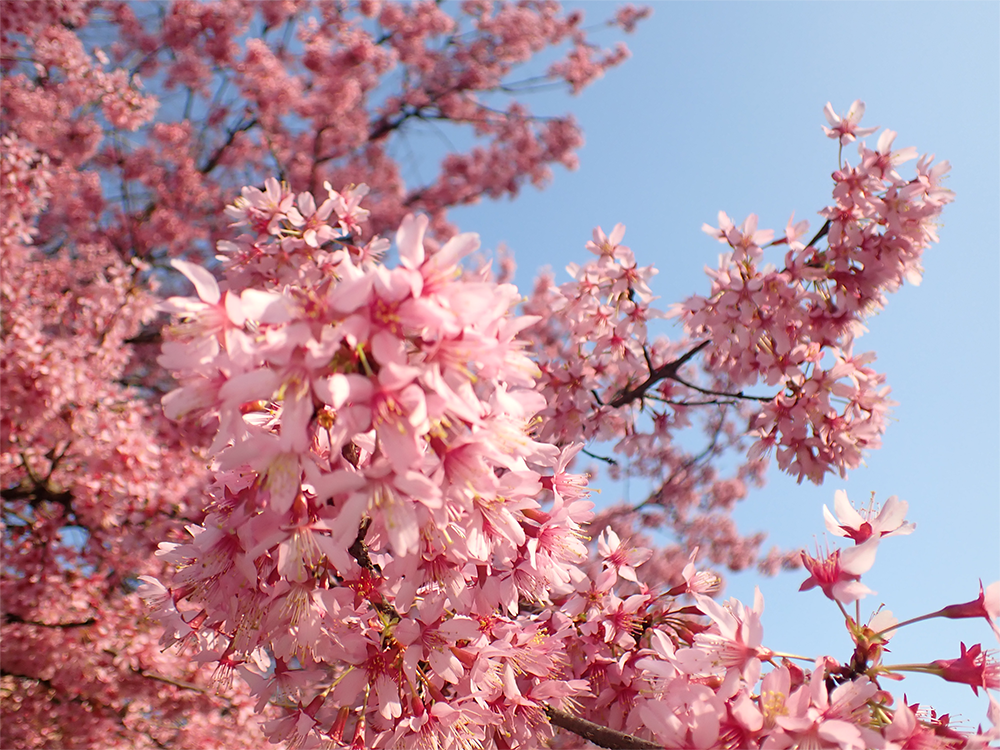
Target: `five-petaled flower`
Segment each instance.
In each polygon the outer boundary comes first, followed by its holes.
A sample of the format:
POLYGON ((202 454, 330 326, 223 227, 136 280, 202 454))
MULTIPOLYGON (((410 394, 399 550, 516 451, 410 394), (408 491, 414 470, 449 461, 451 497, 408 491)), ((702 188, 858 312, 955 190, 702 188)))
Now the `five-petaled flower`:
POLYGON ((860 582, 861 575, 869 570, 874 563, 879 537, 873 537, 852 548, 845 550, 838 549, 828 553, 824 556, 815 558, 802 550, 801 557, 804 565, 811 575, 800 585, 800 592, 818 586, 830 600, 846 603, 855 601, 870 593, 876 593, 860 582))
POLYGON ((824 503, 823 512, 827 529, 834 535, 852 538, 858 545, 873 537, 879 538, 887 536, 911 534, 916 524, 904 521, 908 506, 907 502, 898 500, 896 496, 890 496, 882 508, 876 515, 871 503, 868 509, 859 513, 849 502, 845 491, 839 489, 835 494, 835 518, 824 503))
POLYGON ((839 140, 841 146, 852 142, 858 137, 864 137, 875 132, 878 127, 862 128, 857 127, 865 111, 865 104, 860 100, 854 100, 846 116, 842 117, 836 114, 831 103, 828 102, 824 110, 826 118, 832 127, 823 126, 823 130, 828 137, 839 140))

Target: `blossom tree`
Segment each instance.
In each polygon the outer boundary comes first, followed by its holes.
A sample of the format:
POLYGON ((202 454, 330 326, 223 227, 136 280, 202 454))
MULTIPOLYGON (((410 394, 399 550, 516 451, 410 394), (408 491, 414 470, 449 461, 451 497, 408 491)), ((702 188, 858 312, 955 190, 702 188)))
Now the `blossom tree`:
MULTIPOLYGON (((183 538, 185 525, 202 521, 212 426, 165 420, 159 401, 173 386, 157 360, 164 316, 155 311, 160 284, 174 285, 170 258, 205 261, 229 230, 224 208, 241 186, 277 173, 301 190, 320 191, 324 182, 367 184, 368 226, 393 228, 412 210, 430 216, 435 233, 448 235, 447 207, 515 194, 525 184, 544 185, 554 164, 573 168, 581 135, 571 117, 534 117, 524 98, 534 89, 562 85, 577 93, 627 56, 624 48, 602 49, 591 40, 580 13, 565 13, 554 3, 466 3, 451 17, 434 3, 177 2, 171 3, 5 0, 0 13, 2 119, 0 128, 0 197, 2 201, 2 420, 0 424, 0 468, 3 474, 2 671, 3 745, 29 747, 230 747, 261 742, 243 685, 216 693, 211 670, 158 645, 160 634, 135 592, 140 574, 165 575, 154 553, 160 540, 183 538), (472 135, 473 146, 446 154, 428 180, 404 179, 406 165, 396 157, 421 131, 472 135), (536 76, 526 67, 543 54, 551 63, 536 76)), ((348 216, 363 193, 344 191, 345 201, 319 217, 302 204, 296 220, 313 222, 320 242, 328 242, 324 221, 336 209, 348 216)), ((630 31, 644 12, 624 7, 607 25, 630 31)))
MULTIPOLYGON (((890 148, 896 133, 884 131, 873 150, 861 141, 856 164, 841 160, 822 228, 806 242, 807 222, 790 223, 779 240, 749 217, 739 228, 724 213, 709 234, 728 244, 708 297, 694 297, 674 308, 690 338, 676 342, 648 339, 646 321, 667 314, 652 307, 648 267, 638 267, 620 225, 608 236, 599 228, 587 248, 595 257, 559 289, 543 280, 519 315, 517 290, 481 265, 460 265, 479 245, 473 233, 433 241, 427 216, 406 215, 395 234, 398 265, 382 263, 383 238, 368 235, 358 189, 296 194, 276 179, 245 189, 226 210, 238 235, 219 244, 224 281, 189 261, 172 261, 194 286, 198 298, 172 297, 160 306, 179 320, 159 360, 180 382, 164 399, 165 412, 215 426, 208 514, 183 543, 165 542, 158 553, 179 570, 171 582, 145 577, 142 592, 165 625, 165 644, 189 642, 225 683, 239 672, 260 702, 285 708, 263 726, 270 740, 294 747, 535 747, 542 740, 570 747, 586 740, 608 747, 959 747, 993 740, 996 729, 970 735, 888 691, 883 682, 917 670, 989 690, 1000 687, 1000 667, 977 645, 928 664, 885 664, 886 645, 897 629, 933 617, 981 617, 996 629, 1000 581, 970 601, 901 622, 881 608, 864 621, 858 602, 871 592, 862 582, 884 537, 911 534, 906 502, 890 497, 882 509, 855 510, 843 492, 824 514, 829 533, 852 539, 854 547, 797 556, 809 573, 801 589, 819 588, 838 608, 857 648, 847 658, 799 656, 764 647, 759 590, 752 607, 712 599, 719 577, 697 569, 698 547, 672 571, 668 555, 637 543, 637 509, 613 510, 594 524, 584 477, 570 470, 583 446, 615 440, 614 451, 645 466, 669 460, 669 427, 687 410, 750 402, 751 462, 777 449, 779 467, 814 481, 851 468, 882 433, 888 392, 866 355, 852 354, 861 322, 907 279, 915 279, 936 218, 952 196, 940 183, 949 166, 921 157, 910 180, 895 169, 917 153, 890 148), (771 245, 785 250, 781 271, 760 262, 771 245), (762 382, 779 390, 771 398, 745 396, 742 389, 762 382), (704 385, 690 362, 699 355, 713 375, 704 385)), ((857 140, 857 115, 840 118, 830 110, 828 134, 843 144, 857 140)), ((655 502, 684 518, 663 489, 655 502)), ((736 436, 723 411, 715 430, 736 436)), ((681 546, 695 541, 675 519, 681 546)), ((991 701, 991 720, 1000 723, 1000 704, 991 701)))
MULTIPOLYGON (((863 619, 864 577, 884 537, 910 534, 904 500, 858 511, 841 492, 824 515, 829 532, 854 543, 841 550, 759 554, 760 537, 743 538, 727 515, 774 454, 780 469, 812 482, 851 470, 880 440, 891 401, 871 354, 853 353, 864 322, 903 282, 915 280, 950 192, 941 184, 948 166, 923 156, 910 177, 900 171, 916 150, 894 150, 892 130, 868 148, 860 101, 843 117, 827 107, 827 136, 858 147, 856 160, 840 153, 819 231, 791 219, 782 236, 724 215, 707 232, 727 247, 706 293, 661 311, 621 227, 595 233, 567 285, 542 277, 528 299, 475 254, 479 240, 448 226, 445 209, 480 196, 514 194, 523 180, 545 181, 549 162, 570 164, 579 136, 570 122, 533 120, 520 102, 498 109, 495 99, 522 89, 509 78, 513 66, 566 39, 572 50, 544 78, 578 89, 624 56, 597 52, 581 31, 580 18, 549 3, 465 3, 457 20, 433 5, 232 3, 151 6, 19 4, 5 26, 4 133, 4 276, 4 704, 19 710, 4 727, 6 741, 23 746, 226 746, 254 741, 258 714, 267 739, 291 747, 571 747, 591 741, 606 747, 961 747, 995 740, 1000 707, 991 697, 992 729, 969 734, 889 689, 886 682, 917 670, 986 690, 1000 687, 997 665, 979 643, 925 664, 885 664, 893 632, 932 617, 985 619, 997 629, 999 586, 980 587, 979 598, 900 622, 882 609, 863 619), (837 607, 856 647, 851 655, 798 657, 763 645, 762 601, 717 603, 718 573, 698 564, 706 557, 718 567, 806 567, 803 589, 817 588, 837 607), (470 126, 488 144, 444 159, 436 182, 409 189, 386 146, 427 119, 470 126), (591 512, 586 477, 573 470, 582 451, 650 477, 654 490, 644 503, 591 512), (139 72, 165 90, 183 90, 184 118, 168 122, 136 79, 139 72), (669 315, 683 323, 682 339, 653 338, 648 322, 669 315), (116 40, 89 56, 82 35, 96 26, 116 40), (677 436, 690 425, 707 436, 704 450, 684 449, 677 436), (731 477, 716 467, 725 454, 744 456, 731 477), (161 626, 142 620, 137 587, 161 626), (673 541, 660 548, 648 530, 665 529, 673 541), (197 296, 171 295, 185 276, 197 296), (52 130, 54 112, 74 127, 52 130)), ((624 8, 615 22, 629 30, 643 12, 624 8)))

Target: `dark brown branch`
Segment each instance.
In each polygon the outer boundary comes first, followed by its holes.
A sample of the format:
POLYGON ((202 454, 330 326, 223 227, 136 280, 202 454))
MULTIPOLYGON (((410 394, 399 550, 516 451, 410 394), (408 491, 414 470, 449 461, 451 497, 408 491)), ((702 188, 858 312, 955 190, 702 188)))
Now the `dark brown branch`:
POLYGON ((159 344, 163 342, 162 329, 165 323, 162 320, 151 326, 144 327, 134 336, 123 341, 124 344, 136 345, 137 344, 159 344))
MULTIPOLYGON (((355 559, 362 568, 373 575, 381 577, 381 569, 371 560, 367 546, 364 541, 371 523, 371 517, 365 516, 360 523, 357 537, 348 550, 349 554, 355 559)), ((377 590, 368 600, 370 605, 381 614, 393 621, 399 621, 401 617, 391 604, 386 601, 377 590)))
POLYGON ((23 484, 16 487, 0 490, 0 497, 7 501, 20 500, 28 500, 32 507, 42 502, 51 502, 63 506, 67 513, 72 513, 72 503, 73 495, 69 490, 55 492, 46 484, 36 484, 32 486, 25 486, 23 484))
POLYGON ((814 245, 817 241, 828 234, 831 224, 831 220, 828 219, 814 237, 807 243, 806 247, 810 247, 814 245))
MULTIPOLYGON (((650 388, 662 380, 667 379, 677 379, 677 371, 700 351, 709 345, 710 341, 705 340, 679 358, 651 370, 649 376, 641 383, 635 387, 626 389, 608 404, 611 408, 619 408, 632 402, 641 399, 650 388)), ((721 395, 733 395, 731 394, 717 394, 721 395)))
POLYGON ((688 382, 675 375, 670 378, 687 387, 704 394, 725 397, 725 398, 751 400, 763 402, 768 402, 773 400, 775 396, 757 396, 745 394, 741 391, 735 393, 731 393, 702 388, 688 382))
POLYGON ((140 669, 132 669, 133 672, 138 675, 149 679, 171 685, 178 688, 190 690, 201 693, 206 693, 206 688, 192 683, 179 680, 153 672, 140 669))
POLYGON ((757 396, 745 394, 741 391, 735 393, 731 393, 702 388, 688 382, 675 375, 670 378, 687 387, 704 394, 734 399, 753 400, 763 402, 769 402, 773 400, 775 396, 757 396))
POLYGON ((362 568, 378 575, 380 572, 370 558, 367 546, 364 541, 368 530, 371 524, 371 518, 366 516, 361 521, 356 539, 348 549, 349 554, 355 559, 362 568))
POLYGON ((612 458, 595 454, 588 450, 589 449, 584 448, 581 452, 591 458, 597 460, 602 461, 612 466, 618 466, 618 461, 612 458))
POLYGON ((662 745, 611 729, 547 706, 545 712, 552 724, 575 734, 600 747, 616 750, 661 750, 662 745))
POLYGON ((647 396, 648 400, 672 406, 683 407, 705 406, 709 405, 728 406, 732 406, 737 404, 739 401, 733 398, 723 399, 714 399, 698 401, 676 401, 655 396, 647 396))
POLYGON ((251 118, 250 120, 234 129, 229 131, 227 140, 218 147, 203 167, 199 168, 199 172, 203 174, 208 174, 217 166, 225 152, 234 143, 237 134, 248 131, 258 124, 257 118, 251 118))
POLYGON ((648 506, 659 506, 666 510, 667 506, 662 500, 663 491, 675 482, 677 478, 690 472, 690 470, 703 462, 708 458, 714 455, 718 447, 719 438, 722 431, 721 422, 716 428, 707 446, 696 456, 691 457, 671 473, 669 477, 661 484, 660 489, 643 501, 629 510, 628 512, 637 512, 648 506))
POLYGON ((92 617, 84 621, 80 621, 61 623, 48 623, 25 619, 16 614, 10 613, 6 613, 4 617, 5 623, 18 624, 23 624, 41 627, 60 629, 70 629, 90 626, 96 624, 97 620, 92 617))

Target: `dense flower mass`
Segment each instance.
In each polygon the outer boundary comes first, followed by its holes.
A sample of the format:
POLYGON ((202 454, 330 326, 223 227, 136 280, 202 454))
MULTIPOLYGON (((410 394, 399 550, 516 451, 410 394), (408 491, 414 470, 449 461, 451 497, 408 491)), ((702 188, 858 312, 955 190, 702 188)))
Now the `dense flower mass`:
MULTIPOLYGON (((165 316, 154 312, 158 299, 177 291, 171 259, 197 278, 207 325, 223 347, 268 300, 255 290, 213 298, 207 271, 195 271, 228 233, 225 206, 247 181, 260 187, 276 170, 299 191, 320 193, 324 182, 370 185, 370 193, 348 187, 316 206, 304 199, 282 207, 304 246, 316 249, 357 229, 356 221, 393 232, 408 212, 423 211, 437 236, 451 235, 446 210, 462 203, 515 194, 526 184, 544 185, 557 165, 573 168, 582 136, 571 116, 538 117, 530 110, 523 67, 543 57, 548 68, 536 80, 577 92, 624 59, 613 29, 631 30, 647 12, 625 6, 602 25, 553 3, 311 2, 220 0, 140 3, 105 0, 4 0, 0 9, 0 272, 2 412, 0 447, 4 564, 0 586, 4 659, 0 683, 3 747, 195 748, 257 746, 263 741, 241 680, 216 695, 210 669, 157 645, 159 634, 136 594, 140 575, 165 577, 165 562, 152 554, 161 540, 184 541, 184 526, 201 523, 213 424, 165 419, 160 398, 174 387, 157 359, 165 316), (429 122, 438 130, 469 133, 469 148, 441 154, 437 168, 416 181, 391 154, 429 122)), ((292 426, 306 403, 291 390, 283 411, 285 443, 250 443, 270 456, 267 477, 277 507, 290 502, 292 426)), ((405 404, 415 389, 390 379, 390 366, 367 402, 340 410, 389 415, 382 431, 394 429, 391 397, 405 404)), ((202 413, 211 389, 179 392, 163 406, 170 419, 202 413)), ((319 532, 305 522, 280 548, 311 544, 319 532)), ((343 382, 305 383, 309 394, 323 392, 335 404, 343 382)), ((175 623, 184 645, 194 644, 196 623, 175 623)), ((253 210, 266 210, 267 189, 247 194, 253 210)), ((277 270, 287 258, 281 248, 261 265, 277 270)), ((218 675, 229 678, 238 671, 226 655, 218 675)), ((238 405, 224 412, 233 425, 243 420, 238 405)), ((374 260, 389 243, 364 247, 374 260)), ((386 494, 403 481, 395 476, 387 478, 386 494)), ((492 429, 510 412, 499 405, 492 429)), ((459 346, 436 357, 464 356, 459 346)), ((209 357, 179 348, 176 356, 209 357)))
MULTIPOLYGON (((366 235, 365 185, 315 198, 269 178, 262 189, 247 187, 226 212, 240 236, 219 243, 223 282, 195 264, 173 261, 194 286, 199 298, 170 298, 161 307, 178 318, 160 359, 181 384, 163 400, 166 410, 213 425, 214 484, 206 517, 185 543, 164 543, 159 554, 180 569, 169 588, 150 577, 142 591, 166 626, 165 643, 186 642, 227 681, 239 672, 259 702, 284 707, 284 715, 263 725, 269 738, 298 746, 534 747, 559 727, 581 737, 668 747, 894 747, 908 715, 878 683, 912 666, 882 664, 884 644, 902 624, 881 611, 865 625, 845 619, 857 649, 846 663, 822 655, 803 668, 763 644, 761 593, 752 606, 710 599, 713 576, 695 570, 696 549, 676 582, 645 568, 653 553, 619 521, 585 544, 595 528, 584 477, 567 471, 583 443, 614 434, 614 420, 636 420, 652 387, 672 378, 679 401, 696 393, 743 396, 698 386, 678 374, 681 365, 703 350, 710 361, 733 348, 708 339, 658 368, 652 353, 670 345, 647 343, 645 321, 656 315, 647 281, 653 270, 638 268, 619 227, 587 244, 598 260, 571 270, 576 282, 543 291, 587 387, 587 397, 554 386, 558 348, 528 345, 555 338, 552 317, 517 314, 517 289, 460 265, 479 245, 474 234, 458 234, 442 244, 429 238, 427 217, 406 215, 395 234, 398 265, 380 263, 387 241, 366 235)), ((835 516, 823 508, 831 533, 852 538, 854 547, 801 558, 810 575, 801 588, 818 587, 841 608, 871 592, 862 582, 884 537, 910 533, 906 503, 891 497, 880 512, 858 513, 838 491, 835 516)), ((925 665, 948 679, 994 688, 996 666, 975 647, 958 659, 925 665)), ((736 266, 746 272, 773 236, 749 220, 739 229, 724 219, 718 235, 745 253, 736 266)), ((975 741, 935 719, 918 724, 947 748, 975 741)), ((847 354, 826 378, 860 381, 847 354)), ((771 286, 797 284, 778 273, 771 286)))
MULTIPOLYGON (((751 454, 775 453, 780 468, 818 483, 827 472, 845 473, 860 464, 865 451, 879 446, 890 402, 883 376, 870 368, 874 353, 854 354, 854 344, 866 318, 884 306, 887 292, 895 291, 906 281, 919 284, 921 252, 936 239, 937 216, 953 196, 940 182, 949 169, 947 161, 934 166, 927 156, 918 160, 915 178, 903 179, 893 167, 917 156, 916 148, 890 151, 895 132, 885 130, 874 151, 859 142, 857 166, 844 164, 834 173, 833 204, 819 212, 827 220, 811 241, 803 242, 809 223, 790 220, 784 237, 773 242, 773 231, 759 231, 753 214, 739 228, 721 211, 718 229, 706 225, 706 231, 732 249, 721 257, 709 297, 694 296, 674 309, 691 336, 712 341, 707 357, 712 368, 724 372, 734 390, 760 382, 781 390, 753 419, 752 434, 758 438, 751 454), (761 264, 764 246, 787 245, 783 269, 761 264), (827 247, 815 246, 824 237, 827 247)), ((842 139, 874 131, 854 128, 865 107, 857 101, 848 116, 828 135, 842 139)))
MULTIPOLYGON (((853 353, 863 323, 902 283, 919 281, 920 259, 952 194, 941 185, 949 165, 921 157, 911 178, 902 173, 917 151, 897 148, 888 129, 868 148, 860 100, 842 117, 828 104, 825 133, 841 147, 857 141, 857 164, 839 159, 822 228, 807 242, 808 222, 790 220, 783 234, 722 214, 708 233, 728 247, 705 295, 659 310, 650 285, 656 270, 624 244, 625 226, 597 230, 566 285, 543 276, 528 299, 476 257, 478 238, 448 225, 447 208, 546 183, 555 164, 573 168, 582 136, 571 118, 536 118, 513 93, 545 82, 577 93, 627 57, 624 47, 598 48, 579 11, 565 12, 554 2, 462 2, 450 16, 438 2, 169 2, 9 1, 1 15, 3 117, 0 121, 2 417, 0 421, 4 559, 2 597, 4 747, 258 747, 264 738, 288 748, 418 748, 649 747, 965 747, 997 740, 1000 706, 990 694, 991 730, 959 731, 943 716, 890 695, 887 683, 915 670, 991 692, 998 688, 998 662, 981 643, 929 655, 927 664, 885 664, 894 632, 931 617, 984 619, 997 634, 999 584, 980 585, 979 597, 901 622, 882 608, 860 622, 866 577, 882 542, 913 532, 904 500, 856 510, 840 492, 823 519, 843 548, 758 554, 763 536, 741 536, 729 512, 763 476, 769 454, 801 481, 850 470, 879 443, 891 401, 871 354, 853 353), (737 570, 756 564, 764 571, 805 566, 803 589, 819 588, 852 637, 853 653, 806 658, 777 651, 762 629, 763 599, 717 601, 722 566, 737 570), (443 155, 433 179, 411 185, 391 156, 393 142, 427 121, 472 131, 469 150, 443 155), (651 481, 651 495, 637 505, 593 510, 582 455, 651 481), (654 338, 650 322, 673 315, 684 325, 681 339, 654 338), (542 77, 517 81, 519 67, 549 59, 542 77), (703 450, 678 437, 691 427, 705 436, 703 450), (668 530, 672 541, 655 549, 654 529, 668 530)), ((625 5, 606 25, 630 32, 650 11, 625 5)))

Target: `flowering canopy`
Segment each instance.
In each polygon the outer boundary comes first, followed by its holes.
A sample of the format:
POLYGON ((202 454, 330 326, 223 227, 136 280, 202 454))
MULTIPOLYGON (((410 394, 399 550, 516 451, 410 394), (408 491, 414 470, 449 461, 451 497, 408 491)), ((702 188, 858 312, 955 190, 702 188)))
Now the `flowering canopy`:
MULTIPOLYGON (((735 250, 721 259, 727 284, 676 309, 695 338, 672 346, 688 353, 666 361, 670 343, 648 341, 645 322, 657 314, 647 282, 653 269, 638 268, 620 225, 587 245, 597 259, 571 271, 574 282, 537 291, 519 316, 517 289, 493 279, 489 268, 459 265, 479 245, 475 235, 459 234, 440 245, 429 238, 427 217, 406 215, 394 236, 400 262, 392 268, 379 261, 385 240, 365 235, 365 209, 328 185, 326 196, 296 195, 277 179, 244 191, 226 212, 241 235, 219 246, 225 281, 220 285, 196 265, 174 262, 195 286, 200 299, 171 298, 162 307, 180 317, 161 360, 181 383, 164 401, 170 409, 216 427, 211 453, 215 478, 205 520, 184 544, 164 543, 159 554, 180 569, 169 589, 149 578, 143 595, 158 604, 167 644, 185 640, 223 673, 241 672, 259 700, 284 706, 284 716, 264 724, 269 739, 299 746, 533 747, 559 727, 612 746, 721 747, 777 746, 898 747, 885 733, 897 711, 878 679, 898 669, 881 664, 888 631, 900 627, 886 612, 864 626, 844 615, 858 649, 847 664, 821 656, 807 673, 763 644, 760 591, 751 609, 733 599, 722 606, 692 586, 693 570, 678 586, 644 570, 652 552, 605 526, 590 553, 584 541, 593 517, 584 478, 566 473, 583 442, 633 434, 651 389, 671 379, 675 409, 699 393, 740 399, 732 387, 763 381, 783 387, 753 422, 758 437, 772 436, 796 457, 778 464, 818 480, 828 470, 844 471, 876 440, 887 401, 881 379, 850 354, 857 322, 916 270, 928 223, 948 200, 925 159, 910 183, 883 171, 854 174, 871 209, 848 221, 833 209, 821 235, 837 236, 827 252, 788 238, 784 271, 758 268, 764 243, 778 244, 750 218, 738 230, 723 214, 718 236, 735 250), (680 376, 681 365, 701 352, 722 375, 709 389, 680 376), (793 415, 766 427, 777 402, 793 415), (561 375, 572 368, 579 385, 562 387, 561 375), (820 365, 826 348, 835 353, 833 366, 820 365), (764 664, 774 667, 757 691, 764 664)), ((826 523, 856 546, 803 560, 810 574, 802 589, 818 586, 840 607, 872 593, 861 582, 883 537, 913 531, 897 498, 865 521, 841 492, 826 523)), ((962 659, 929 664, 947 679, 996 688, 995 666, 964 646, 962 659)), ((942 720, 924 721, 948 747, 969 741, 942 720)), ((857 205, 835 177, 835 199, 857 205)), ((860 164, 879 160, 862 143, 860 164)))
MULTIPOLYGON (((256 716, 268 738, 291 747, 525 747, 590 739, 610 747, 960 746, 991 741, 997 729, 970 735, 914 704, 896 703, 879 680, 919 670, 988 690, 997 688, 997 665, 979 643, 924 665, 884 665, 885 644, 897 628, 927 617, 984 617, 996 629, 995 584, 977 599, 900 623, 883 610, 863 625, 842 608, 868 591, 861 581, 884 537, 912 532, 903 501, 860 514, 839 495, 827 526, 856 545, 815 558, 774 551, 758 562, 759 537, 742 538, 727 513, 763 473, 768 454, 800 480, 844 473, 880 442, 890 401, 871 354, 853 354, 862 323, 905 281, 919 281, 921 256, 951 195, 940 183, 948 168, 923 157, 909 179, 899 171, 917 152, 892 149, 896 133, 883 131, 873 151, 860 141, 856 166, 839 160, 824 225, 807 242, 809 223, 789 221, 784 236, 723 214, 708 233, 727 247, 707 293, 661 311, 620 225, 586 243, 592 257, 562 287, 543 276, 528 300, 473 256, 479 240, 446 224, 445 208, 546 181, 551 163, 573 166, 580 134, 569 119, 536 120, 518 100, 499 110, 479 97, 510 93, 509 71, 564 39, 572 50, 546 74, 578 91, 625 55, 600 51, 555 3, 464 3, 456 20, 432 3, 309 4, 227 2, 144 6, 121 3, 7 3, 2 19, 3 59, 3 332, 4 668, 5 740, 24 746, 222 747, 257 743, 256 716), (731 568, 807 565, 810 578, 842 611, 856 649, 849 659, 795 657, 764 646, 763 601, 716 603, 719 575, 696 566, 703 557, 731 568), (393 135, 427 119, 470 125, 486 144, 444 158, 433 182, 408 186, 386 147, 393 135), (646 502, 593 514, 585 477, 572 469, 583 449, 611 445, 610 473, 625 462, 655 483, 646 502), (692 455, 674 437, 699 418, 709 447, 692 455), (651 338, 648 322, 670 315, 681 321, 685 339, 651 338), (138 76, 186 99, 177 120, 138 76), (712 467, 725 450, 743 450, 750 454, 728 478, 712 467), (84 38, 99 22, 116 38, 90 53, 84 38), (675 541, 655 552, 642 529, 665 526, 675 541), (197 297, 157 293, 184 275, 197 297), (142 620, 136 588, 155 610, 160 629, 142 620), (772 247, 785 252, 780 268, 764 262, 772 247), (223 278, 205 266, 214 247, 223 278), (174 316, 164 337, 156 311, 174 316)), ((827 106, 828 133, 841 147, 868 135, 858 101, 843 118, 827 106)), ((644 12, 624 7, 613 22, 628 31, 644 12)))
MULTIPOLYGON (((0 120, 0 287, 3 403, 0 436, 3 508, 2 630, 4 658, 0 687, 4 710, 2 745, 34 747, 229 747, 260 744, 251 701, 239 687, 216 696, 208 670, 157 646, 159 634, 136 594, 139 575, 163 575, 164 563, 153 555, 159 540, 184 538, 184 525, 201 522, 210 435, 199 423, 164 420, 160 400, 173 386, 157 360, 164 318, 155 306, 176 285, 170 259, 200 265, 228 235, 225 206, 247 181, 259 186, 276 170, 300 191, 320 191, 324 182, 367 184, 368 227, 396 228, 409 211, 425 212, 435 233, 448 234, 447 208, 547 183, 556 164, 573 168, 582 136, 571 116, 539 117, 530 111, 527 95, 541 85, 580 91, 626 57, 625 47, 602 48, 593 39, 611 27, 630 31, 645 12, 624 6, 605 24, 585 29, 582 14, 564 11, 557 3, 463 3, 450 14, 435 3, 222 0, 137 3, 108 0, 4 0, 0 18, 2 116, 0 120), (469 148, 442 155, 437 169, 418 182, 394 157, 401 139, 428 127, 467 131, 473 138, 469 148), (536 78, 523 69, 542 56, 548 67, 536 78)), ((363 194, 346 190, 317 216, 307 202, 289 206, 289 220, 317 245, 331 239, 318 224, 350 216, 363 194)), ((191 399, 165 404, 168 417, 181 417, 191 399)), ((252 290, 238 305, 241 315, 257 314, 252 290)), ((270 480, 279 487, 282 473, 276 465, 270 480)))

